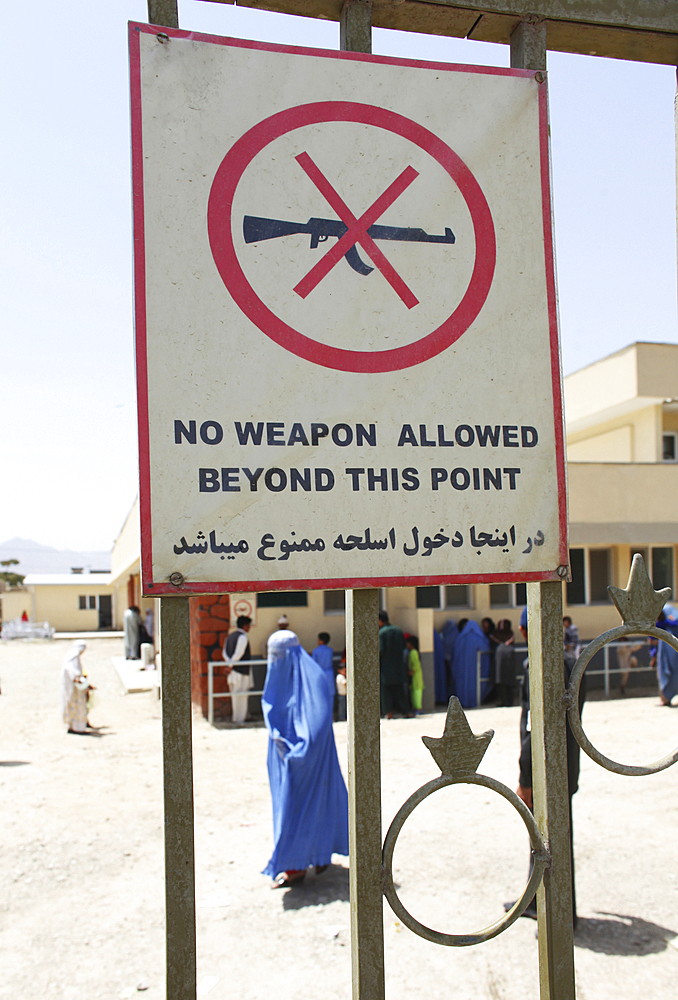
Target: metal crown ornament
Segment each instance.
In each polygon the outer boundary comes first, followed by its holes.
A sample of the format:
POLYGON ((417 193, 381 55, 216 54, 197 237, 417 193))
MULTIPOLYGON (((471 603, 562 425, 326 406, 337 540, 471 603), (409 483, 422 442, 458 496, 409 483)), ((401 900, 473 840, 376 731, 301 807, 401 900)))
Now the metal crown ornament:
POLYGON ((422 740, 429 750, 444 776, 457 777, 475 773, 494 735, 494 730, 489 730, 478 736, 473 734, 458 698, 452 697, 449 702, 443 736, 439 738, 422 736, 422 740))
POLYGON ((608 590, 612 599, 620 614, 625 625, 642 629, 654 626, 660 612, 671 596, 671 588, 665 588, 659 591, 654 590, 641 555, 637 552, 634 556, 626 589, 609 586, 608 590))

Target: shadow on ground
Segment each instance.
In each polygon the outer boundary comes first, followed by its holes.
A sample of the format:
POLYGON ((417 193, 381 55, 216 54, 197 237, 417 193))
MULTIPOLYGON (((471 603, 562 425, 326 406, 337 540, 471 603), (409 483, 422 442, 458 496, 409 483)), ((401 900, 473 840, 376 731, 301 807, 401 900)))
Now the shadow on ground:
POLYGON ((317 876, 310 869, 304 880, 293 885, 288 889, 284 890, 283 906, 284 910, 295 910, 308 906, 331 903, 338 900, 345 901, 349 900, 349 868, 338 865, 330 865, 325 872, 317 876))
POLYGON ((669 941, 678 936, 677 932, 641 918, 625 915, 601 912, 601 919, 579 917, 577 931, 575 937, 575 945, 601 954, 642 956, 663 952, 667 948, 669 941))
POLYGON ((14 767, 28 765, 32 762, 17 760, 11 760, 7 761, 0 761, 0 767, 14 767))

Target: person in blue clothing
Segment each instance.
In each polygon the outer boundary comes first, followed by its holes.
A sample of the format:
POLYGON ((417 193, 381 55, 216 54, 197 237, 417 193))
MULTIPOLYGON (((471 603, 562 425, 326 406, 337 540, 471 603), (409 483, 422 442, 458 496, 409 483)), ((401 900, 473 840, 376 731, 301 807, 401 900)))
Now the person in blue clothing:
POLYGON ((325 669, 333 672, 333 651, 329 644, 331 639, 330 633, 325 632, 318 633, 318 645, 311 654, 313 659, 325 669))
MULTIPOLYGON (((659 693, 661 704, 670 707, 672 698, 678 693, 678 653, 673 648, 663 641, 657 642, 656 663, 659 687, 659 693)), ((678 611, 672 604, 666 604, 660 614, 656 623, 657 627, 665 630, 678 637, 678 611)))
POLYGON ((348 795, 338 760, 332 725, 332 716, 335 684, 331 661, 329 670, 303 650, 295 633, 285 629, 271 634, 268 643, 268 668, 262 699, 264 719, 269 733, 268 769, 273 811, 274 846, 272 855, 263 873, 273 877, 273 888, 286 888, 303 879, 309 866, 314 866, 317 875, 330 865, 332 854, 348 855, 348 795))
MULTIPOLYGON (((452 669, 455 693, 464 708, 476 707, 478 703, 477 696, 477 652, 490 653, 490 640, 477 622, 469 620, 456 638, 453 654, 452 669)), ((481 669, 482 675, 487 675, 487 664, 488 658, 484 656, 481 660, 481 669)), ((481 687, 481 702, 489 690, 489 684, 483 683, 481 687)))

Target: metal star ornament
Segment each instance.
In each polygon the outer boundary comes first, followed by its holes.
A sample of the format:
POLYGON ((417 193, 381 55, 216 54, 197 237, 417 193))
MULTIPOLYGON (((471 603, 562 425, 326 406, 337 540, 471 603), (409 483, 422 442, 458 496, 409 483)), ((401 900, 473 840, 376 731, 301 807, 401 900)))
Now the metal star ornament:
POLYGON ((473 734, 458 698, 452 697, 449 701, 443 737, 437 738, 423 736, 422 740, 440 768, 443 776, 458 777, 475 773, 495 732, 490 730, 478 736, 473 734))
POLYGON ((648 576, 642 556, 637 552, 634 556, 626 589, 609 586, 608 591, 623 620, 624 624, 631 627, 646 628, 654 626, 660 612, 671 596, 670 587, 655 592, 648 576))

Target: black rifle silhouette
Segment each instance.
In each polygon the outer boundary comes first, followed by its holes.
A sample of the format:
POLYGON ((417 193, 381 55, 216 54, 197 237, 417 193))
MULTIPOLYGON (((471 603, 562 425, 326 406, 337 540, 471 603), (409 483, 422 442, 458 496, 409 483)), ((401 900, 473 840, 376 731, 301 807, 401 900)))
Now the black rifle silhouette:
MULTIPOLYGON (((307 234, 311 237, 310 248, 315 248, 330 237, 341 238, 346 232, 348 227, 342 221, 317 218, 310 218, 307 223, 296 223, 264 218, 245 216, 243 222, 244 239, 247 244, 295 234, 307 234)), ((384 240, 451 244, 455 243, 455 236, 450 228, 445 227, 445 235, 430 235, 420 228, 407 228, 373 225, 367 229, 367 233, 373 240, 384 240)), ((355 243, 344 255, 350 266, 360 275, 368 275, 375 269, 360 259, 355 243)))

